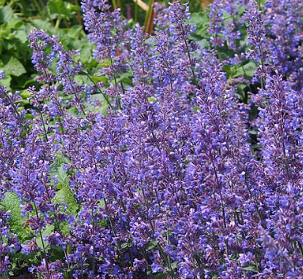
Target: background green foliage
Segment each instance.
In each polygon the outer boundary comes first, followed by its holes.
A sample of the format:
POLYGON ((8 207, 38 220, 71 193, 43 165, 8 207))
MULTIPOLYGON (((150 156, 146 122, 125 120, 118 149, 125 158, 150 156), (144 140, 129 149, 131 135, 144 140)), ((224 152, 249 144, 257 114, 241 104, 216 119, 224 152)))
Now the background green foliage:
MULTIPOLYGON (((21 95, 26 94, 25 89, 32 85, 39 86, 35 81, 36 74, 31 63, 31 52, 28 46, 27 36, 33 28, 42 29, 49 34, 58 36, 65 49, 79 49, 81 53, 81 61, 92 75, 96 64, 91 57, 91 46, 84 31, 80 4, 80 0, 72 0, 68 1, 58 0, 35 0, 31 1, 21 0, 0 0, 0 69, 4 70, 5 78, 1 80, 1 84, 14 91, 21 91, 21 95)), ((141 8, 132 0, 112 0, 112 5, 120 8, 124 17, 132 24, 136 21, 143 25, 147 20, 148 13, 141 8)), ((209 0, 195 0, 185 1, 182 2, 189 2, 190 12, 200 12, 209 0)), ((161 1, 164 6, 168 6, 168 0, 161 1)), ((152 4, 145 0, 146 5, 152 4)))

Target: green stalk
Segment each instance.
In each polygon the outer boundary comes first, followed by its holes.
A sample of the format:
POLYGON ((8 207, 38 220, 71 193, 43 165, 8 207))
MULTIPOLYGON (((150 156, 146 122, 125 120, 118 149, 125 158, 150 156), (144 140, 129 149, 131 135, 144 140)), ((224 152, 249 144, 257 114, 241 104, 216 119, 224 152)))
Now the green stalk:
POLYGON ((154 0, 150 0, 149 2, 149 6, 148 11, 145 18, 144 27, 145 25, 145 30, 144 30, 146 34, 149 31, 151 19, 153 10, 153 6, 154 0))
MULTIPOLYGON (((82 25, 82 21, 81 14, 79 10, 77 10, 77 17, 76 15, 78 22, 79 23, 77 24, 82 25)), ((74 2, 76 6, 81 6, 79 4, 79 0, 75 0, 75 2, 74 2)))
POLYGON ((56 21, 55 28, 59 28, 61 20, 59 17, 56 21))
POLYGON ((117 4, 116 0, 112 0, 113 8, 116 9, 117 9, 117 4))

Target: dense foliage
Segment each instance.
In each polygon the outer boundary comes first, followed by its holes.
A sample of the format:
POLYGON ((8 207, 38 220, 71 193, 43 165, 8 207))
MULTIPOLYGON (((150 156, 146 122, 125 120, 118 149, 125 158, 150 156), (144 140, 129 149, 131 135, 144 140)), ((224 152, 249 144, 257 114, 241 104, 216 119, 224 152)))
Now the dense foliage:
POLYGON ((80 6, 74 5, 65 1, 59 0, 49 0, 46 4, 46 1, 38 1, 44 5, 42 6, 35 1, 13 0, 9 1, 2 0, 0 3, 0 69, 4 69, 5 77, 0 83, 8 88, 6 89, 18 90, 22 96, 27 94, 26 90, 29 86, 38 85, 34 78, 38 75, 32 67, 31 58, 31 51, 28 47, 29 42, 27 37, 33 28, 42 29, 47 32, 56 35, 62 43, 66 49, 81 49, 81 61, 90 69, 91 56, 90 58, 91 46, 88 41, 82 26, 82 19, 77 16, 80 15, 80 6))
POLYGON ((167 9, 156 3, 156 27, 153 35, 146 34, 138 24, 131 26, 104 0, 84 0, 82 4, 85 28, 94 47, 95 72, 89 72, 81 61, 79 50, 67 50, 57 37, 35 28, 28 37, 32 53, 32 62, 37 73, 36 86, 28 87, 26 96, 9 92, 5 86, 0 85, 0 233, 0 278, 182 278, 303 278, 303 100, 302 96, 303 50, 303 4, 301 0, 269 0, 265 3, 248 0, 215 0, 206 13, 189 14, 187 6, 174 1, 167 9))

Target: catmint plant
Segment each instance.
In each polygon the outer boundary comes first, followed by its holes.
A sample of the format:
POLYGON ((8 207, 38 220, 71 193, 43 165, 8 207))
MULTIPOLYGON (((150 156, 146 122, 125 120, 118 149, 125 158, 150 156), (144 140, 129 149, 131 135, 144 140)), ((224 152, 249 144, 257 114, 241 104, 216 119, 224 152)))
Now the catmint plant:
POLYGON ((209 23, 209 46, 189 40, 196 27, 191 25, 188 5, 175 1, 159 11, 153 34, 146 34, 140 24, 128 25, 117 9, 112 9, 108 2, 85 0, 82 4, 84 23, 89 39, 94 46, 93 57, 98 67, 91 76, 82 64, 79 50, 66 50, 56 37, 35 28, 29 36, 33 65, 38 73, 36 86, 27 89, 29 96, 25 105, 19 93, 9 93, 4 86, 0 86, 0 232, 0 277, 6 278, 26 270, 29 278, 127 278, 132 279, 151 278, 187 279, 210 278, 299 278, 303 277, 302 202, 302 166, 303 162, 302 139, 302 90, 299 78, 301 71, 300 2, 297 9, 285 3, 269 0, 264 6, 254 1, 214 1, 208 13, 209 23), (238 94, 243 85, 247 89, 245 100, 238 94), (12 207, 8 200, 12 195, 19 206, 12 207), (258 147, 252 146, 252 131, 258 147), (286 24, 279 28, 278 17, 286 24))

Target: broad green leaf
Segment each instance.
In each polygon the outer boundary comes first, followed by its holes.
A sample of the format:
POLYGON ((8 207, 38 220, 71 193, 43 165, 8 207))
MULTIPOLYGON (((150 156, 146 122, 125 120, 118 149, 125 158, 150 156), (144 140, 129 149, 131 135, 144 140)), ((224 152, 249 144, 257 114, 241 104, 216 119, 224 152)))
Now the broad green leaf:
POLYGON ((51 177, 56 177, 57 181, 60 186, 61 189, 64 186, 68 186, 69 184, 68 177, 67 173, 63 170, 63 165, 69 163, 69 160, 63 156, 59 155, 57 155, 56 159, 52 164, 49 172, 51 177))
POLYGON ((8 23, 6 22, 2 24, 1 23, 0 34, 0 38, 4 38, 7 39, 10 34, 10 29, 8 27, 8 23))
POLYGON ((3 79, 0 80, 0 84, 7 87, 9 90, 10 86, 11 80, 12 79, 10 75, 5 75, 3 79))
POLYGON ((74 79, 79 85, 83 85, 85 84, 89 85, 93 85, 93 83, 86 75, 78 74, 79 75, 75 75, 74 79))
POLYGON ((51 14, 51 15, 55 15, 56 17, 61 18, 69 19, 71 15, 71 11, 67 8, 67 3, 61 0, 51 0, 53 1, 48 1, 47 5, 51 14))
POLYGON ((197 26, 195 32, 191 33, 188 38, 191 40, 195 41, 199 41, 203 39, 204 38, 208 38, 209 36, 209 34, 207 32, 209 25, 209 19, 207 13, 203 12, 199 12, 201 13, 193 13, 188 21, 189 24, 197 26))
POLYGON ((74 195, 69 186, 69 179, 67 174, 63 169, 64 164, 70 163, 68 159, 60 155, 57 155, 55 162, 51 165, 50 172, 51 177, 56 177, 58 184, 57 186, 60 190, 57 191, 54 198, 53 197, 53 202, 56 204, 60 204, 64 203, 68 206, 67 213, 75 213, 78 209, 78 205, 74 197, 74 195))
POLYGON ((28 34, 25 30, 22 29, 18 29, 14 31, 13 34, 16 37, 14 38, 18 38, 19 41, 23 44, 25 44, 27 42, 27 38, 28 34))
POLYGON ((29 99, 27 98, 31 97, 31 93, 27 90, 23 90, 19 93, 20 97, 22 97, 24 99, 29 99))
POLYGON ((27 72, 26 71, 26 70, 22 64, 19 60, 12 56, 8 62, 4 67, 4 70, 5 74, 10 75, 12 75, 18 77, 27 72))
POLYGON ((7 192, 4 199, 3 199, 1 203, 4 210, 5 211, 9 211, 11 216, 11 217, 8 221, 11 229, 19 236, 21 240, 25 239, 29 234, 28 230, 24 227, 24 225, 25 219, 21 217, 20 199, 19 198, 14 192, 7 192))
POLYGON ((59 204, 66 203, 66 204, 68 208, 66 212, 69 214, 74 214, 78 211, 79 207, 76 200, 75 201, 74 195, 72 191, 69 186, 70 185, 63 185, 61 189, 58 191, 57 191, 53 200, 53 201, 55 204, 59 204))
POLYGON ((257 135, 258 133, 258 131, 256 130, 249 130, 248 133, 253 135, 257 135))
POLYGON ((189 24, 195 24, 201 26, 208 25, 209 23, 209 19, 207 13, 203 12, 200 12, 196 13, 192 13, 191 17, 188 21, 189 24))
POLYGON ((78 209, 78 205, 74 197, 74 195, 69 186, 69 179, 67 174, 63 169, 63 165, 69 163, 68 159, 58 154, 57 158, 53 164, 51 165, 50 174, 53 178, 55 176, 58 181, 58 185, 57 186, 61 189, 57 191, 54 198, 53 197, 53 202, 56 204, 60 204, 65 203, 68 207, 67 212, 70 213, 75 213, 78 209))
POLYGON ((238 68, 235 74, 233 74, 233 77, 245 76, 245 77, 249 78, 253 77, 257 69, 257 67, 255 63, 251 61, 249 62, 243 66, 238 66, 238 68))
POLYGON ((92 81, 95 83, 103 82, 104 84, 108 84, 108 77, 106 76, 91 76, 92 81))
POLYGON ((247 84, 243 83, 239 83, 238 85, 237 83, 237 92, 244 102, 247 101, 247 99, 246 101, 247 96, 246 92, 248 87, 247 84))
POLYGON ((0 22, 7 22, 12 18, 14 13, 11 7, 7 6, 6 6, 1 9, 0 10, 0 22))
POLYGON ((34 119, 34 116, 31 114, 25 114, 25 118, 28 119, 32 119, 30 120, 34 119))
POLYGON ((8 25, 6 26, 10 29, 17 29, 21 27, 22 26, 22 22, 19 18, 15 17, 11 18, 7 23, 8 25))
POLYGON ((97 65, 97 69, 100 69, 104 67, 109 67, 111 65, 111 61, 108 59, 106 60, 105 60, 101 62, 97 65))
MULTIPOLYGON (((40 19, 32 19, 30 21, 33 26, 38 29, 42 29, 46 32, 50 34, 59 35, 57 36, 62 35, 63 31, 61 29, 57 28, 54 27, 50 22, 40 19)), ((60 38, 59 38, 60 40, 62 39, 60 38)))
POLYGON ((210 48, 210 42, 206 39, 203 38, 203 39, 198 42, 201 47, 204 48, 210 48))
POLYGON ((72 106, 72 108, 71 106, 68 110, 67 108, 68 113, 70 113, 73 117, 77 117, 79 114, 79 112, 77 108, 72 106))
POLYGON ((83 30, 83 29, 81 25, 76 25, 72 26, 72 27, 68 29, 67 33, 68 37, 75 39, 78 39, 79 38, 81 33, 83 30))
POLYGON ((90 44, 86 44, 82 46, 80 51, 81 55, 81 61, 84 63, 89 63, 92 59, 92 49, 90 44))

